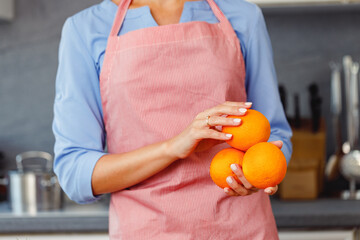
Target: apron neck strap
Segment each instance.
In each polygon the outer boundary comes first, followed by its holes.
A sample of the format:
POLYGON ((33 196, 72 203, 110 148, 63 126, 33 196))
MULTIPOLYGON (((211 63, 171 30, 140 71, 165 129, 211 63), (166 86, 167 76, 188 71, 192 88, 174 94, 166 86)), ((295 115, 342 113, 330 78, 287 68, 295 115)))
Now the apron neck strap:
POLYGON ((129 7, 132 0, 121 0, 120 4, 119 4, 117 12, 115 18, 114 23, 111 30, 110 35, 111 36, 117 36, 119 32, 125 17, 127 10, 129 7))
MULTIPOLYGON (((121 27, 128 9, 130 5, 132 0, 122 0, 118 7, 118 8, 114 22, 110 34, 110 36, 118 36, 121 27)), ((215 0, 206 0, 210 6, 214 14, 222 25, 226 28, 232 32, 233 32, 233 30, 230 23, 218 6, 214 1, 215 0)))
POLYGON ((228 23, 230 24, 228 20, 222 12, 218 6, 215 2, 214 0, 206 0, 211 8, 214 14, 217 18, 221 24, 224 24, 228 23))

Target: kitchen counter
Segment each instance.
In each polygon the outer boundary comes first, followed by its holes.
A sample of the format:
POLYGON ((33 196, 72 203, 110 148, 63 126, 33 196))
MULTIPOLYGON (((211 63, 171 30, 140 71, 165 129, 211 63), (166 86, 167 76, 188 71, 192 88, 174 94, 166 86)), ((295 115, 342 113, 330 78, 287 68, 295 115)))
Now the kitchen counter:
POLYGON ((277 224, 279 229, 300 228, 349 228, 360 227, 360 200, 323 199, 319 199, 310 201, 281 201, 276 199, 272 199, 272 207, 277 224))
POLYGON ((74 203, 68 203, 64 209, 60 211, 39 212, 35 215, 26 214, 18 215, 13 214, 7 203, 0 203, 0 233, 45 233, 74 232, 78 233, 85 232, 107 232, 108 226, 108 207, 103 202, 86 205, 78 205, 74 203))
MULTIPOLYGON (((87 205, 77 205, 73 203, 67 204, 63 211, 59 211, 47 212, 34 215, 16 215, 12 214, 7 204, 0 202, 0 233, 30 233, 53 232, 107 232, 108 226, 108 207, 103 203, 98 203, 87 205)), ((335 199, 322 199, 311 201, 281 201, 276 199, 272 199, 272 206, 276 221, 279 229, 323 228, 351 228, 360 226, 360 201, 354 201, 335 199)))

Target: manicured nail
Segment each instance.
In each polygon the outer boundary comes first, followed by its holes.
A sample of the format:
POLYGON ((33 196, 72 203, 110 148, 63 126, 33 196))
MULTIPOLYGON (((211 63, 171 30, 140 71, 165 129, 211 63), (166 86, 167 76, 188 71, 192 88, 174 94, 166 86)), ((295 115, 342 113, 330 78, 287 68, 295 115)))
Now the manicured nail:
POLYGON ((265 189, 265 191, 264 189, 265 193, 270 194, 273 192, 269 189, 265 189))
POLYGON ((229 193, 229 189, 228 188, 224 188, 224 192, 227 193, 229 193))
POLYGON ((241 119, 236 118, 232 121, 235 123, 240 123, 241 121, 241 119))
POLYGON ((245 105, 250 106, 252 105, 252 102, 246 102, 245 105))
POLYGON ((247 111, 247 109, 245 108, 241 108, 239 109, 240 113, 246 113, 247 111))
POLYGON ((237 171, 238 169, 237 165, 233 164, 230 165, 230 166, 233 171, 237 171))
POLYGON ((233 180, 231 176, 230 176, 226 178, 226 181, 230 184, 234 183, 233 182, 233 180))
POLYGON ((227 139, 228 138, 231 138, 232 136, 232 134, 226 134, 227 139))

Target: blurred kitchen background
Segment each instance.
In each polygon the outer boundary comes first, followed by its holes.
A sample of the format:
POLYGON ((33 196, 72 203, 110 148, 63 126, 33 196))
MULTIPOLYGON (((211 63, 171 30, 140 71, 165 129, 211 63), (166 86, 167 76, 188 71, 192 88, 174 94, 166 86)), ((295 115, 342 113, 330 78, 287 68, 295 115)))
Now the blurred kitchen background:
MULTIPOLYGON (((288 175, 276 196, 272 197, 273 210, 280 232, 280 239, 359 239, 358 229, 360 225, 360 202, 355 195, 351 196, 343 190, 349 190, 349 181, 338 173, 338 168, 333 156, 333 164, 329 166, 329 158, 338 150, 336 140, 336 127, 331 107, 332 96, 335 90, 331 88, 332 73, 329 63, 340 65, 342 112, 340 118, 340 128, 342 133, 341 144, 348 140, 345 93, 345 76, 343 66, 344 55, 351 56, 353 62, 360 62, 360 1, 320 0, 254 0, 262 7, 272 42, 276 68, 287 115, 294 129, 294 149, 296 153, 289 167, 288 175), (315 130, 311 117, 319 118, 320 125, 315 130), (325 170, 332 167, 332 178, 328 179, 325 170)), ((52 110, 54 95, 58 48, 62 26, 66 18, 89 6, 101 2, 97 0, 31 0, 0 0, 0 153, 0 179, 10 170, 16 169, 15 156, 22 152, 33 150, 44 151, 53 154, 54 139, 51 128, 53 114, 52 110)), ((0 194, 4 200, 0 204, 0 239, 22 239, 21 236, 32 236, 36 239, 60 239, 73 236, 77 239, 106 239, 107 223, 107 200, 88 206, 81 206, 71 203, 65 199, 65 206, 61 210, 36 213, 13 214, 4 198, 6 187, 0 185, 0 194)))

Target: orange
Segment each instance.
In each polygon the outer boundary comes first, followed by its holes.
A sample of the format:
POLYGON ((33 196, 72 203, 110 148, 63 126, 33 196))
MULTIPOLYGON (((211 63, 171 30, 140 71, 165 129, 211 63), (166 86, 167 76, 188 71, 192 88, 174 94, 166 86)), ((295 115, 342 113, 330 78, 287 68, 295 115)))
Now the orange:
POLYGON ((242 166, 243 174, 250 184, 257 188, 264 189, 268 187, 273 187, 277 185, 282 181, 285 176, 287 168, 287 163, 284 155, 280 149, 272 143, 265 142, 263 143, 259 143, 253 146, 245 153, 242 166))
POLYGON ((220 151, 216 154, 212 160, 210 167, 210 175, 212 179, 215 184, 222 188, 229 187, 225 179, 229 176, 233 176, 236 180, 240 182, 232 171, 230 167, 231 164, 235 163, 240 165, 241 167, 244 154, 243 152, 233 148, 227 148, 220 151))
POLYGON ((240 118, 242 123, 238 126, 225 126, 222 128, 222 132, 231 134, 234 136, 226 142, 234 148, 236 148, 242 151, 246 151, 248 149, 252 146, 260 142, 267 142, 270 136, 271 129, 270 124, 266 117, 258 111, 250 109, 249 108, 244 116, 227 116, 233 118, 240 118))

